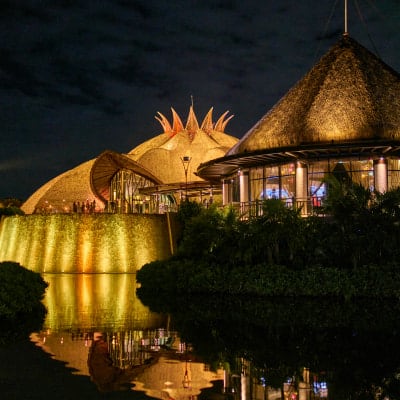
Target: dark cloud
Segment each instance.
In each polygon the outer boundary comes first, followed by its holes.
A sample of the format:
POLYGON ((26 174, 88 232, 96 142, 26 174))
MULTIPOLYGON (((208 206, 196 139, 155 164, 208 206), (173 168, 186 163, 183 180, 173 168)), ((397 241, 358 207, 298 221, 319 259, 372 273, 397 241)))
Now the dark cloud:
MULTIPOLYGON (((0 4, 0 99, 0 119, 2 130, 0 141, 0 197, 13 196, 26 197, 53 176, 96 156, 105 149, 127 152, 140 143, 160 133, 161 129, 154 117, 159 110, 168 116, 172 105, 185 120, 193 96, 196 112, 201 120, 210 107, 214 106, 215 116, 229 109, 235 116, 226 129, 230 133, 240 138, 296 81, 300 79, 340 36, 343 29, 343 1, 287 0, 274 1, 204 0, 98 0, 2 0, 0 4)), ((395 69, 400 71, 400 33, 400 3, 396 0, 358 0, 349 2, 349 18, 350 34, 370 50, 378 52, 381 58, 395 69)))

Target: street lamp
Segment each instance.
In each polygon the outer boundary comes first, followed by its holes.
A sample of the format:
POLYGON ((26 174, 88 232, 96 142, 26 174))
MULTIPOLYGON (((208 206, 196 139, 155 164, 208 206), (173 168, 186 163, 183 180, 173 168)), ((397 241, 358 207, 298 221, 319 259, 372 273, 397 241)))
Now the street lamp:
POLYGON ((189 156, 182 156, 181 159, 183 165, 185 176, 185 200, 187 200, 187 192, 188 184, 187 180, 189 165, 190 165, 191 157, 189 156))

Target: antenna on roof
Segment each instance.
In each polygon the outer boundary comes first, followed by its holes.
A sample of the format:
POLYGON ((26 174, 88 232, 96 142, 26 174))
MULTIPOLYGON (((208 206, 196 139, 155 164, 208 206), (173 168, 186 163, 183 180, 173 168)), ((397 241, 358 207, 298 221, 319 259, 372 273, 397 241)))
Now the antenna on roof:
POLYGON ((193 101, 193 95, 191 95, 191 105, 193 109, 193 104, 194 106, 193 101))
POLYGON ((344 3, 344 35, 347 36, 348 34, 348 0, 345 0, 344 3))

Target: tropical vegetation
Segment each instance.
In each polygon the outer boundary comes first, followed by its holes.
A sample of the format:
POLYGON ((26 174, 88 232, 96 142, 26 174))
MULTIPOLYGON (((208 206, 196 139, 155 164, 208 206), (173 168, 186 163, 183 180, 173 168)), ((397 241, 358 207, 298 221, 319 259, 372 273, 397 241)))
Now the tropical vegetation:
POLYGON ((0 199, 0 219, 4 214, 4 216, 17 215, 22 215, 25 213, 21 210, 20 206, 22 205, 22 201, 18 199, 12 198, 3 198, 5 199, 0 199))
POLYGON ((0 344, 26 337, 32 332, 40 329, 44 320, 46 314, 46 310, 42 302, 48 285, 39 274, 22 267, 19 263, 11 262, 0 262, 0 344))
POLYGON ((288 208, 282 201, 273 199, 264 201, 261 215, 246 219, 240 218, 233 208, 221 208, 214 206, 203 208, 189 201, 182 204, 177 216, 183 227, 177 252, 169 260, 160 260, 144 265, 137 275, 137 279, 141 286, 138 293, 156 290, 186 293, 245 294, 264 296, 292 296, 387 297, 400 297, 400 271, 399 267, 400 251, 400 189, 395 189, 382 194, 355 184, 347 184, 333 178, 329 182, 329 194, 317 214, 305 218, 301 216, 301 210, 288 208))

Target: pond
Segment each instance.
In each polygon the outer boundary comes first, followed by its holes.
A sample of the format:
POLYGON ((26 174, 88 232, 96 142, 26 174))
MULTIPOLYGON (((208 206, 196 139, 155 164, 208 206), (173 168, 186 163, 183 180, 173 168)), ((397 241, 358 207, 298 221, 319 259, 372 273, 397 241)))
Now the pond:
POLYGON ((45 299, 48 312, 42 331, 31 334, 30 342, 9 347, 0 351, 1 376, 0 382, 7 399, 38 398, 125 398, 140 399, 153 398, 169 400, 188 399, 237 400, 306 399, 400 399, 399 301, 339 301, 332 299, 279 299, 192 297, 166 296, 161 293, 136 293, 136 274, 43 274, 44 279, 49 283, 45 299), (92 358, 98 343, 104 343, 101 356, 112 361, 112 378, 103 361, 99 362, 92 358))

